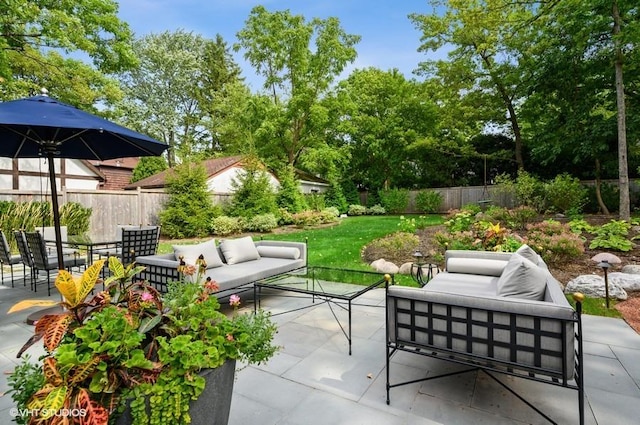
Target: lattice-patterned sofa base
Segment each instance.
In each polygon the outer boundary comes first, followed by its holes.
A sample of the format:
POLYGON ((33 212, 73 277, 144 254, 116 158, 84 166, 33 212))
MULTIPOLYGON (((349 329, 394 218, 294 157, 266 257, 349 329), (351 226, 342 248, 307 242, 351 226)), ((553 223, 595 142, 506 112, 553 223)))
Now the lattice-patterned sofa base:
POLYGON ((545 270, 546 280, 543 299, 535 300, 496 295, 496 285, 500 277, 500 262, 508 263, 512 254, 469 251, 448 251, 445 260, 452 270, 440 273, 422 289, 387 285, 386 306, 387 310, 386 343, 387 403, 390 403, 390 390, 394 387, 452 375, 448 374, 403 382, 392 382, 393 374, 391 359, 396 352, 401 351, 435 358, 470 366, 468 370, 452 373, 457 374, 480 369, 493 378, 550 422, 556 422, 493 376, 493 371, 577 390, 580 425, 584 423, 584 397, 581 316, 581 302, 575 311, 567 301, 558 282, 550 274, 543 262, 540 266, 545 270), (482 274, 491 269, 490 276, 483 274, 473 275, 474 270, 482 274))

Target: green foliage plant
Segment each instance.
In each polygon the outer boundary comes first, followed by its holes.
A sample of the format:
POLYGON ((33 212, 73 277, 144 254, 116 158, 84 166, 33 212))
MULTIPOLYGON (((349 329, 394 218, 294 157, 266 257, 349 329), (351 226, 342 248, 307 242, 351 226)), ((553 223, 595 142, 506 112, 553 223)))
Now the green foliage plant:
POLYGON ((278 227, 278 220, 274 214, 268 213, 270 214, 265 214, 257 215, 253 217, 243 220, 244 226, 244 230, 251 232, 267 233, 272 231, 278 227))
POLYGON ((432 190, 422 190, 417 193, 415 199, 416 208, 420 212, 429 214, 438 212, 443 202, 443 196, 439 192, 432 190))
POLYGON ((366 213, 369 215, 383 215, 387 212, 385 208, 379 204, 377 204, 370 207, 368 207, 366 213))
POLYGON ((400 232, 414 234, 417 228, 416 221, 414 217, 408 218, 404 216, 400 216, 399 218, 400 220, 398 224, 398 226, 400 230, 400 232))
MULTIPOLYGON (((33 363, 29 355, 22 356, 22 362, 16 366, 11 374, 8 378, 9 391, 8 391, 16 405, 25 408, 30 398, 44 385, 45 379, 42 366, 33 363)), ((30 418, 24 415, 16 415, 14 419, 19 425, 25 425, 29 422, 30 418)))
POLYGON ((533 175, 520 169, 515 180, 504 174, 496 177, 496 184, 501 192, 514 193, 519 204, 531 207, 540 213, 544 212, 545 208, 544 183, 539 179, 533 175))
POLYGON ((299 187, 299 182, 296 178, 293 166, 287 164, 278 174, 280 186, 278 188, 276 195, 276 201, 279 208, 284 208, 293 213, 301 212, 306 209, 306 203, 305 198, 299 187))
POLYGON ((293 214, 293 224, 298 227, 302 228, 311 227, 319 225, 323 223, 323 217, 320 212, 308 210, 300 213, 293 214))
POLYGON ((334 180, 330 181, 329 187, 326 192, 323 193, 325 199, 326 205, 337 208, 340 213, 346 213, 348 209, 348 202, 343 189, 341 185, 334 180))
MULTIPOLYGON (((327 204, 325 194, 317 193, 312 193, 304 195, 306 205, 308 209, 315 211, 319 211, 325 208, 327 204)), ((297 212, 301 212, 302 210, 298 211, 289 211, 293 213, 297 212)))
POLYGON ((419 240, 418 236, 409 232, 399 231, 373 241, 362 249, 375 249, 376 253, 382 258, 396 258, 398 253, 413 252, 419 247, 419 240))
POLYGON ((568 174, 564 173, 557 176, 552 180, 544 184, 544 190, 547 207, 554 211, 565 213, 570 211, 577 212, 581 211, 587 201, 587 189, 582 185, 578 179, 568 174))
POLYGON ((131 183, 133 183, 161 172, 167 169, 167 163, 163 156, 152 156, 150 157, 141 157, 135 168, 133 170, 131 179, 131 183))
POLYGON ((409 203, 409 191, 406 189, 401 189, 393 188, 395 189, 380 190, 379 193, 381 203, 385 210, 393 214, 397 214, 402 213, 406 211, 409 203))
POLYGON ((594 236, 589 246, 590 249, 597 249, 599 248, 625 252, 630 251, 633 247, 633 242, 628 239, 628 234, 631 224, 624 220, 611 220, 610 222, 599 226, 595 226, 591 232, 594 236))
POLYGON ((545 261, 549 263, 570 261, 585 253, 584 242, 580 235, 573 232, 567 223, 562 223, 556 220, 549 219, 538 223, 529 224, 527 227, 527 233, 525 242, 540 254, 545 261))
POLYGON ((232 180, 231 185, 233 189, 233 195, 227 211, 228 215, 243 217, 250 217, 261 214, 277 214, 278 210, 278 206, 276 203, 276 196, 267 173, 264 168, 256 158, 246 158, 244 172, 238 175, 236 179, 232 180))
POLYGON ((471 229, 472 225, 475 221, 475 215, 472 211, 464 210, 453 210, 448 213, 447 219, 444 224, 448 231, 452 233, 462 231, 467 231, 471 229))
POLYGON ((579 235, 584 234, 582 232, 593 233, 594 227, 585 220, 583 219, 572 219, 568 224, 571 231, 579 235))
POLYGON ((61 225, 67 226, 68 235, 81 235, 85 234, 89 231, 90 219, 92 212, 91 208, 85 207, 81 204, 76 202, 68 202, 60 207, 60 215, 61 225))
POLYGON ((167 192, 169 196, 164 209, 159 214, 163 234, 171 238, 204 237, 210 233, 211 220, 220 212, 214 206, 207 185, 207 177, 204 167, 197 164, 185 163, 177 166, 167 176, 167 192))
POLYGON ((232 217, 223 215, 214 218, 211 225, 213 233, 219 236, 228 236, 234 234, 241 233, 244 227, 244 220, 240 217, 232 217))
POLYGON ((351 204, 348 209, 347 215, 352 216, 357 216, 366 215, 367 211, 367 207, 362 205, 356 204, 351 204))
POLYGON ((56 286, 63 297, 64 310, 58 314, 46 315, 36 323, 35 332, 18 354, 42 338, 46 354, 41 358, 44 384, 19 406, 37 413, 30 420, 47 425, 61 423, 55 413, 62 409, 83 411, 83 423, 106 425, 129 404, 134 425, 171 423, 184 424, 191 422, 188 410, 189 402, 198 398, 204 387, 204 379, 197 373, 203 369, 220 367, 227 359, 238 359, 251 364, 264 362, 274 355, 278 348, 271 343, 277 327, 262 310, 254 315, 240 315, 237 310, 240 300, 236 294, 229 298, 234 310, 232 318, 223 314, 215 294, 218 285, 212 280, 202 280, 206 265, 201 257, 194 265, 187 266, 182 260, 179 267, 182 279, 171 286, 169 293, 163 296, 145 282, 134 282, 135 275, 144 269, 133 264, 124 267, 115 256, 108 259, 112 276, 105 281, 106 289, 91 295, 105 262, 100 260, 91 265, 79 279, 62 270, 56 280, 56 286))

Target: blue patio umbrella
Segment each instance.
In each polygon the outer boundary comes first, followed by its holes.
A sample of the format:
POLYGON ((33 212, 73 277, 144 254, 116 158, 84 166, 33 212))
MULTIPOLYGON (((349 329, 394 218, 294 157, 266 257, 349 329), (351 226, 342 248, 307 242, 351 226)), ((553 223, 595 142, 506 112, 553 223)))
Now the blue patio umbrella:
POLYGON ((12 101, 0 102, 0 156, 12 158, 47 158, 51 185, 53 217, 56 236, 56 246, 59 268, 63 268, 63 259, 56 183, 53 159, 58 158, 102 160, 126 157, 153 156, 161 155, 169 146, 152 138, 66 104, 45 95, 41 95, 12 101))

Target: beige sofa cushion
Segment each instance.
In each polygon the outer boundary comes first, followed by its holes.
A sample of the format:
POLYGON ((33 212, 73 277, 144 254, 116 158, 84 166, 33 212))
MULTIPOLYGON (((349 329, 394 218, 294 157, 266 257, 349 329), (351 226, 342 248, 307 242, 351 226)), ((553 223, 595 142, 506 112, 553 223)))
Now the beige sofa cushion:
POLYGON ((534 263, 518 254, 514 253, 505 268, 497 283, 497 296, 511 297, 534 300, 543 300, 545 291, 547 278, 545 270, 539 267, 534 263))
POLYGON ((532 249, 531 247, 526 244, 523 244, 514 252, 529 260, 535 264, 540 266, 540 258, 537 252, 532 249))
POLYGON ((223 263, 218 253, 215 243, 215 239, 198 244, 188 245, 173 245, 174 254, 177 261, 182 255, 186 264, 195 264, 200 255, 203 255, 204 260, 209 268, 219 267, 223 265, 223 263))
POLYGON ((241 238, 224 240, 220 243, 220 247, 227 264, 231 265, 253 260, 259 259, 260 255, 251 237, 247 236, 241 238))

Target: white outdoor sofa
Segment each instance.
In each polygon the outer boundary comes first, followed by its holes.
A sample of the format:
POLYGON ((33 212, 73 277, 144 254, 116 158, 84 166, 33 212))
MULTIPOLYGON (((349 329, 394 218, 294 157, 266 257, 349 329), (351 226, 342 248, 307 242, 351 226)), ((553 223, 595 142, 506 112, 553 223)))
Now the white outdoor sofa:
POLYGON ((492 372, 499 372, 577 390, 580 424, 584 424, 584 391, 581 317, 581 302, 573 309, 567 300, 558 281, 552 276, 544 262, 532 249, 523 244, 518 253, 506 253, 452 250, 445 253, 445 271, 438 274, 422 288, 387 285, 386 306, 387 310, 386 343, 387 403, 390 403, 389 391, 394 387, 450 375, 431 376, 406 382, 394 382, 390 359, 398 351, 433 357, 471 367, 453 374, 482 370, 552 423, 552 419, 493 376, 492 372))

